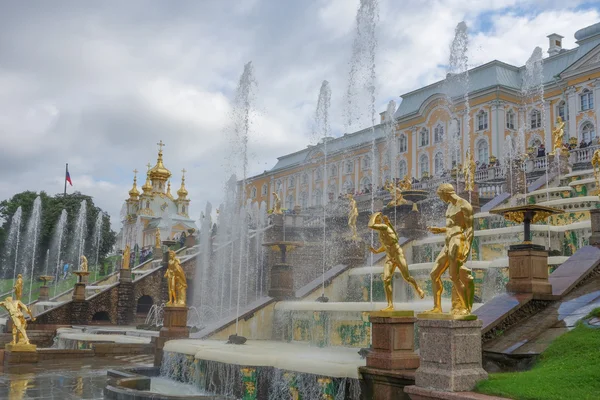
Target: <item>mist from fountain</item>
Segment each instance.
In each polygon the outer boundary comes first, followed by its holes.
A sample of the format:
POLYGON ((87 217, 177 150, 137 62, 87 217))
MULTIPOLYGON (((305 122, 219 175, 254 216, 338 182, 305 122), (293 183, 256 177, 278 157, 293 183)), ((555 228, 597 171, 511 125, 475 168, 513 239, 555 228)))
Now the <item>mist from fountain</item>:
POLYGON ((56 295, 57 285, 61 268, 62 258, 61 258, 63 247, 64 247, 63 238, 64 237, 67 225, 67 219, 68 215, 66 210, 64 208, 61 212, 60 216, 54 231, 53 236, 51 243, 51 254, 54 254, 54 258, 56 261, 55 275, 54 296, 56 295))
POLYGON ((95 262, 94 266, 95 270, 94 272, 95 276, 94 281, 96 281, 98 276, 98 271, 99 267, 98 263, 99 259, 99 253, 102 239, 103 221, 104 214, 99 211, 95 222, 93 234, 93 238, 95 254, 95 262))
POLYGON ((1 277, 5 277, 6 273, 5 269, 9 265, 14 265, 12 278, 14 282, 16 277, 19 258, 19 249, 21 232, 22 218, 22 209, 20 205, 12 216, 8 235, 5 246, 6 252, 5 250, 4 261, 2 265, 1 277), (14 257, 14 261, 10 259, 14 257))
MULTIPOLYGON (((374 206, 375 194, 378 181, 377 172, 379 168, 376 164, 376 139, 375 135, 376 115, 375 97, 376 93, 376 63, 377 41, 376 30, 379 17, 379 6, 377 0, 361 0, 356 16, 356 27, 350 63, 350 71, 347 85, 345 114, 346 124, 346 131, 351 131, 354 125, 363 125, 370 126, 371 140, 370 165, 366 165, 370 172, 370 179, 363 178, 363 185, 366 189, 370 186, 371 202, 370 211, 372 215, 375 211, 374 206), (369 111, 365 116, 365 110, 369 111)), ((373 277, 371 273, 370 282, 370 296, 371 302, 373 297, 373 277)), ((374 233, 371 229, 370 236, 370 245, 374 245, 374 233)), ((370 265, 373 266, 373 254, 370 253, 370 265)), ((355 182, 355 187, 361 188, 361 182, 355 182)))
POLYGON ((39 237, 41 225, 41 198, 38 196, 34 201, 32 211, 27 226, 24 249, 23 250, 23 267, 22 274, 25 279, 29 274, 30 280, 28 302, 30 305, 32 296, 33 280, 36 260, 36 256, 38 248, 39 237), (28 271, 28 265, 30 268, 28 271))
POLYGON ((77 265, 79 265, 81 257, 85 252, 85 242, 87 234, 87 202, 85 199, 81 201, 75 224, 73 239, 69 253, 70 260, 77 265))
MULTIPOLYGON (((394 116, 396 109, 396 104, 394 100, 389 100, 384 116, 383 128, 385 139, 385 144, 383 153, 384 157, 381 170, 387 169, 388 173, 383 175, 383 179, 384 185, 388 180, 396 186, 397 184, 396 177, 401 179, 404 177, 397 176, 397 171, 396 166, 398 162, 397 157, 397 143, 395 126, 394 121, 394 116)), ((397 217, 396 208, 394 208, 394 226, 397 226, 397 217)), ((395 203, 397 200, 397 193, 395 190, 393 194, 395 203)))
POLYGON ((211 216, 212 210, 212 206, 210 202, 207 202, 204 212, 198 224, 200 228, 199 237, 199 250, 200 254, 198 258, 198 263, 194 280, 194 291, 193 298, 197 308, 201 310, 204 304, 206 304, 205 298, 209 297, 207 288, 210 283, 215 281, 209 281, 209 276, 212 248, 211 244, 212 228, 212 220, 211 216))

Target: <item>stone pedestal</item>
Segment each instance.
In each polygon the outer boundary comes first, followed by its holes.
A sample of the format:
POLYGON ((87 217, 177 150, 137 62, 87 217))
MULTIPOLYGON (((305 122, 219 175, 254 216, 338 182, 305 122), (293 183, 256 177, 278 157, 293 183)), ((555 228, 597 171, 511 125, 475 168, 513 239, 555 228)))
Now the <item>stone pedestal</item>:
POLYGON ((70 318, 71 324, 84 324, 82 325, 88 324, 92 317, 90 314, 90 305, 88 301, 82 300, 75 300, 75 299, 71 302, 70 309, 70 318))
POLYGON ((49 287, 44 285, 40 287, 39 298, 38 296, 38 301, 49 301, 49 287))
POLYGON ((75 283, 72 298, 73 301, 85 301, 85 289, 86 285, 85 283, 81 283, 77 282, 79 283, 75 283))
POLYGON ((37 346, 32 344, 5 344, 4 364, 8 365, 32 363, 38 363, 38 355, 36 351, 37 346))
POLYGON ((561 153, 558 162, 554 154, 548 155, 548 169, 549 173, 558 172, 559 175, 563 176, 569 173, 569 153, 561 153))
POLYGON ((366 367, 358 367, 362 377, 361 394, 361 399, 394 400, 408 400, 409 396, 403 392, 406 386, 414 385, 414 370, 398 370, 400 371, 378 369, 366 367))
POLYGON ((589 244, 593 246, 600 247, 600 209, 594 209, 590 211, 591 227, 591 235, 589 240, 589 244))
POLYGON ((163 257, 163 251, 162 247, 155 247, 153 250, 153 259, 156 260, 161 260, 163 257))
POLYGON ((131 269, 125 269, 121 268, 119 274, 119 281, 122 282, 132 282, 132 278, 131 269))
POLYGON ((509 281, 506 286, 507 292, 520 293, 530 293, 542 295, 547 295, 552 293, 552 287, 548 280, 548 251, 542 246, 531 244, 511 245, 508 252, 509 260, 509 281))
POLYGON ((172 307, 170 306, 164 306, 164 315, 163 326, 159 333, 159 337, 154 339, 155 351, 154 366, 160 366, 163 355, 163 348, 166 341, 173 339, 189 338, 189 329, 187 326, 187 322, 188 308, 179 306, 172 307))
POLYGON ((367 357, 366 367, 370 367, 387 370, 413 370, 419 367, 419 357, 414 351, 414 324, 416 320, 412 311, 393 311, 391 312, 376 312, 370 313, 369 319, 372 325, 372 348, 367 357))
POLYGON ((134 294, 134 289, 131 277, 131 271, 122 269, 121 272, 121 277, 117 291, 117 325, 133 325, 135 318, 136 300, 134 294), (123 279, 123 271, 129 271, 129 276, 127 280, 127 276, 123 279))
POLYGON ((291 265, 283 263, 275 264, 271 267, 270 281, 270 286, 268 295, 278 300, 283 300, 290 299, 295 297, 293 268, 291 265))
POLYGON ((196 244, 196 238, 192 235, 190 235, 185 238, 184 246, 188 248, 191 248, 195 246, 196 244))
POLYGON ((415 374, 415 383, 418 387, 452 392, 469 391, 474 388, 477 382, 487 378, 487 374, 482 367, 481 327, 483 323, 479 320, 452 320, 430 319, 419 319, 417 323, 419 332, 420 354, 420 365, 415 374))

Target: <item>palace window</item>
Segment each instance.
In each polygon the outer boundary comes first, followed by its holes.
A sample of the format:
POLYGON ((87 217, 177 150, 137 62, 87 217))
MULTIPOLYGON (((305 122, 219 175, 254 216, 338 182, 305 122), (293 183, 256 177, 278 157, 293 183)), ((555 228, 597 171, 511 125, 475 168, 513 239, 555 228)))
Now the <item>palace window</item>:
POLYGON ((300 199, 301 207, 304 209, 308 207, 308 196, 307 192, 302 192, 300 195, 300 199))
POLYGON ((348 178, 344 183, 343 187, 346 194, 347 193, 354 193, 354 184, 352 180, 353 179, 348 178))
POLYGON ((403 178, 408 174, 407 166, 407 162, 406 160, 402 160, 399 162, 398 169, 398 177, 402 179, 403 178))
POLYGON ((530 115, 530 128, 532 129, 536 129, 541 127, 541 112, 538 110, 533 110, 530 115))
POLYGON ((477 126, 477 130, 480 131, 488 129, 488 113, 483 110, 482 110, 478 113, 477 114, 476 118, 477 126))
POLYGON ((434 162, 435 174, 439 176, 443 174, 444 170, 444 166, 443 155, 442 153, 438 153, 435 155, 434 162))
POLYGON ((261 192, 262 196, 266 196, 268 191, 268 185, 263 183, 261 192))
POLYGON ((276 183, 276 191, 279 192, 280 192, 282 187, 282 183, 281 180, 277 180, 276 183))
POLYGON ((420 147, 428 146, 429 144, 429 132, 426 128, 422 128, 419 134, 419 143, 420 147))
POLYGON ((293 195, 288 195, 286 201, 286 207, 288 210, 292 210, 294 206, 294 200, 293 195))
POLYGON ((429 162, 428 157, 426 154, 422 154, 419 161, 420 172, 421 178, 425 175, 429 175, 429 162))
POLYGON ((460 164, 460 149, 458 148, 451 150, 451 156, 452 168, 454 168, 459 162, 460 164))
POLYGON ((515 122, 515 113, 511 110, 506 113, 506 128, 509 129, 514 130, 516 125, 515 122))
POLYGON ((590 142, 596 138, 596 134, 595 131, 594 126, 591 122, 587 122, 585 123, 584 123, 581 129, 581 137, 584 142, 590 142))
POLYGON ((580 96, 581 111, 586 111, 594 108, 594 101, 593 94, 590 90, 586 89, 585 88, 580 96))
POLYGON ((536 148, 540 147, 542 142, 541 141, 539 137, 534 137, 530 142, 529 146, 532 147, 536 148))
POLYGON ((257 192, 257 191, 256 187, 252 187, 251 192, 251 198, 256 198, 257 192))
POLYGON ((330 176, 332 177, 336 177, 338 173, 338 171, 337 166, 333 165, 331 165, 330 170, 330 176))
POLYGON ((336 197, 337 192, 336 185, 333 185, 333 184, 329 186, 327 190, 327 194, 330 201, 333 201, 336 197))
POLYGON ((560 116, 563 121, 567 121, 569 116, 568 115, 568 108, 565 101, 562 101, 558 104, 557 109, 557 115, 560 116))
POLYGON ((353 172, 353 168, 354 162, 352 161, 347 161, 345 165, 345 173, 348 174, 352 173, 353 172))
POLYGON ((185 214, 186 213, 186 209, 185 205, 182 205, 182 214, 185 214))
POLYGON ((364 177, 361 182, 361 190, 372 189, 370 188, 371 182, 369 177, 364 177))
POLYGON ((444 127, 440 124, 438 124, 434 129, 434 143, 440 143, 443 141, 444 135, 444 127))
POLYGON ((322 174, 323 176, 322 170, 321 168, 317 168, 315 171, 316 179, 316 181, 318 181, 322 180, 322 174))
POLYGON ((488 145, 487 141, 481 139, 478 143, 477 148, 478 156, 478 160, 480 164, 487 164, 489 160, 489 154, 488 145))
POLYGON ((308 184, 308 182, 309 178, 307 173, 304 173, 302 176, 302 184, 304 185, 308 184))
POLYGON ((295 179, 292 175, 289 179, 289 187, 292 188, 295 186, 295 179))
POLYGON ((390 156, 389 152, 386 151, 383 156, 383 161, 382 165, 385 166, 389 166, 390 164, 390 156))
POLYGON ((362 162, 362 168, 363 170, 367 170, 371 168, 371 157, 368 155, 367 155, 363 157, 362 162))
POLYGON ((323 195, 320 189, 317 189, 314 193, 314 204, 317 206, 321 206, 323 202, 323 195))
POLYGON ((405 134, 401 134, 399 138, 399 146, 398 144, 399 149, 399 153, 403 153, 407 152, 408 142, 407 137, 405 134))

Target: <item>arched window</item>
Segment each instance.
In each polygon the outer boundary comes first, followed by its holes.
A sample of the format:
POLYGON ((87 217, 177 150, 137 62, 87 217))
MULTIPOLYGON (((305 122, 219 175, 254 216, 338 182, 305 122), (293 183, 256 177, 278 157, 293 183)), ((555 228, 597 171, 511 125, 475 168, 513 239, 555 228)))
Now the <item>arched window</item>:
POLYGON ((444 139, 444 129, 443 125, 439 124, 434 128, 434 143, 441 143, 444 139))
POLYGON ((542 143, 539 137, 535 136, 531 141, 530 140, 529 147, 533 147, 536 148, 540 147, 541 143, 542 143))
POLYGON ((330 176, 332 177, 336 177, 338 173, 338 171, 337 166, 333 165, 331 165, 330 170, 330 176))
POLYGON ((514 130, 516 125, 515 122, 515 113, 511 110, 509 110, 506 114, 506 128, 509 129, 514 130))
POLYGON ((251 192, 251 198, 255 198, 257 194, 257 190, 256 187, 252 187, 251 192))
POLYGON ((477 130, 479 131, 488 129, 488 114, 486 111, 482 110, 477 113, 476 119, 477 125, 477 130))
POLYGON ((480 140, 478 143, 477 148, 478 160, 480 164, 487 164, 489 159, 488 143, 484 140, 480 140))
POLYGON ((150 203, 148 200, 146 203, 146 208, 149 209, 150 207, 150 203))
POLYGON ((185 214, 186 213, 186 209, 185 205, 182 205, 182 214, 185 214))
POLYGON ((354 184, 351 178, 348 178, 344 183, 343 187, 345 192, 348 193, 353 193, 354 191, 354 184))
POLYGON ((426 154, 422 154, 420 157, 419 161, 420 175, 422 177, 425 175, 429 175, 429 162, 428 157, 426 154))
POLYGON ((386 151, 383 156, 383 163, 381 163, 385 166, 389 166, 390 164, 390 156, 389 152, 386 151))
POLYGON ((276 192, 280 192, 281 190, 282 184, 281 180, 277 180, 276 183, 276 192))
POLYGON ((568 115, 568 107, 565 101, 561 101, 557 106, 557 116, 560 116, 563 121, 567 121, 569 116, 568 115))
POLYGON ((330 185, 329 186, 327 190, 327 194, 329 201, 333 201, 336 197, 337 193, 336 185, 332 185, 334 184, 330 185))
POLYGON ((451 151, 451 156, 452 168, 453 168, 458 165, 461 161, 461 158, 460 149, 456 148, 451 151))
POLYGON ((586 142, 590 142, 596 138, 596 134, 595 131, 594 126, 591 122, 586 122, 582 125, 581 130, 581 139, 586 142))
POLYGON ((309 178, 307 173, 304 173, 302 176, 302 184, 307 185, 305 184, 309 184, 308 183, 309 178))
POLYGON ((408 173, 407 165, 407 161, 405 160, 400 160, 398 166, 398 177, 400 178, 404 178, 408 173))
POLYGON ((354 162, 352 161, 347 161, 345 164, 345 173, 348 174, 352 173, 353 172, 353 168, 354 162))
POLYGON ((384 178, 383 182, 388 183, 386 182, 391 182, 391 176, 389 172, 387 172, 384 174, 384 178))
POLYGON ((286 199, 286 207, 288 210, 292 210, 294 206, 294 200, 293 195, 288 195, 286 199))
POLYGON ((314 201, 313 203, 317 206, 321 206, 323 202, 323 195, 320 189, 316 189, 314 193, 314 201))
POLYGON ((322 170, 321 168, 317 168, 315 171, 316 179, 318 181, 320 181, 322 178, 322 170))
POLYGON ((290 178, 289 176, 289 187, 292 188, 295 186, 295 179, 292 175, 290 178))
POLYGON ((541 127, 541 112, 538 110, 533 110, 530 115, 530 128, 532 129, 536 129, 541 127))
POLYGON ((398 142, 399 153, 403 153, 407 152, 408 144, 407 136, 405 134, 401 134, 398 142))
POLYGON ((362 160, 362 168, 363 170, 367 170, 371 168, 371 158, 369 155, 365 155, 362 160))
POLYGON ((267 195, 268 187, 267 183, 262 185, 262 191, 261 189, 262 196, 263 196, 267 195))
POLYGON ((428 146, 429 144, 429 132, 426 128, 422 128, 419 134, 419 146, 421 147, 428 146))
POLYGON ((443 154, 438 152, 435 156, 434 161, 434 167, 435 175, 442 175, 444 171, 444 165, 443 154))
POLYGON ((586 88, 582 92, 580 96, 580 101, 581 111, 586 111, 594 108, 594 101, 593 94, 591 91, 586 88))
POLYGON ((361 181, 361 185, 360 189, 364 191, 371 190, 371 181, 369 177, 364 177, 361 181))
POLYGON ((459 119, 453 119, 452 122, 450 130, 451 130, 451 135, 453 132, 454 136, 454 137, 459 138, 461 133, 461 124, 459 119))
POLYGON ((308 193, 306 192, 302 192, 300 195, 300 204, 303 209, 307 208, 308 206, 308 193))

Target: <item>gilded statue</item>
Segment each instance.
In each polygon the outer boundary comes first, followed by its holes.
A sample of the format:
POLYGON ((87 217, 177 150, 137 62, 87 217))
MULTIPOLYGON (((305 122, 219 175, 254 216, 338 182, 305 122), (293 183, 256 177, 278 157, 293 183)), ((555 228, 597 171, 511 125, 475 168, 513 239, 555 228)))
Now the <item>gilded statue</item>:
POLYGON ((81 263, 80 266, 79 271, 88 272, 88 261, 87 259, 83 254, 80 258, 81 263))
POLYGON ((123 252, 122 266, 121 268, 125 270, 128 270, 130 267, 130 252, 131 252, 129 244, 127 244, 123 252))
POLYGON ((352 240, 357 241, 359 240, 357 232, 356 223, 358 215, 358 210, 356 201, 351 193, 347 195, 349 202, 348 227, 349 225, 352 235, 352 240))
POLYGON ((155 248, 161 248, 161 240, 160 231, 157 227, 155 234, 155 248))
POLYGON ((281 203, 281 201, 277 193, 275 192, 273 192, 274 200, 273 214, 282 214, 281 203))
POLYGON ((387 207, 393 207, 407 203, 407 202, 403 197, 402 193, 402 189, 399 187, 390 182, 386 184, 385 189, 392 195, 392 199, 387 205, 387 207))
MULTIPOLYGON (((594 175, 596 182, 596 187, 600 189, 600 149, 598 149, 594 151, 591 161, 594 171, 594 175)), ((600 191, 599 194, 600 196, 600 191)))
POLYGON ((401 180, 399 184, 399 188, 403 191, 410 190, 412 189, 412 183, 408 175, 405 175, 403 179, 401 180))
POLYGON ((381 311, 390 311, 394 310, 392 280, 395 269, 398 268, 404 280, 413 286, 420 298, 424 298, 424 292, 418 285, 415 279, 410 275, 405 257, 398 241, 398 236, 389 219, 380 212, 372 214, 367 227, 378 231, 381 245, 378 249, 370 247, 370 251, 375 254, 386 252, 386 260, 383 275, 383 281, 386 298, 388 306, 381 311))
POLYGON ((467 149, 465 164, 462 171, 464 176, 465 184, 465 191, 470 192, 474 190, 474 182, 475 178, 476 164, 472 155, 469 149, 467 149))
POLYGON ((464 266, 470 252, 474 236, 473 219, 473 209, 470 203, 457 195, 453 186, 447 182, 438 187, 437 194, 443 202, 448 203, 448 207, 445 214, 446 222, 446 227, 428 227, 429 231, 435 234, 445 233, 445 245, 435 261, 435 266, 430 275, 432 282, 432 290, 434 298, 434 308, 426 313, 442 314, 441 299, 443 288, 441 278, 443 273, 448 269, 453 288, 452 293, 452 315, 461 316, 470 315, 474 297, 474 284, 470 269, 464 266))
POLYGON ((564 129, 565 123, 560 116, 558 116, 554 130, 552 131, 553 143, 553 151, 549 154, 555 155, 558 149, 558 155, 562 152, 563 147, 564 129))
POLYGON ((26 328, 27 322, 23 313, 23 310, 28 313, 33 321, 36 321, 29 307, 20 301, 9 296, 4 301, 0 302, 0 306, 4 307, 7 311, 13 323, 12 330, 12 338, 11 345, 28 345, 30 342, 26 333, 26 328))
POLYGON ((176 256, 175 251, 169 249, 169 258, 167 270, 165 276, 167 279, 168 286, 169 300, 166 305, 169 306, 186 306, 186 295, 187 283, 184 271, 180 264, 180 260, 176 256))
POLYGON ((15 299, 20 301, 22 297, 23 289, 23 283, 22 274, 18 274, 13 289, 14 289, 15 299))

